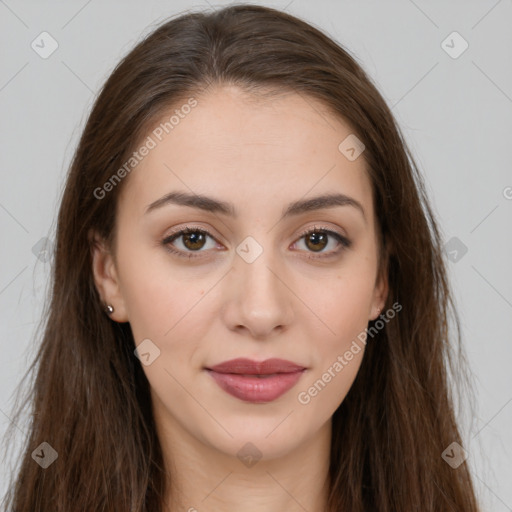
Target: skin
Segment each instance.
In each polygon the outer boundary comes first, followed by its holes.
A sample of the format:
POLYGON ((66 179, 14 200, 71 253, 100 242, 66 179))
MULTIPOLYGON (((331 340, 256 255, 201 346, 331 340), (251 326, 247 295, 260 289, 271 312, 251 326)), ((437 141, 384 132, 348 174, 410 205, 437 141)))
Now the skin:
POLYGON ((298 402, 298 392, 305 391, 329 369, 382 309, 388 292, 387 278, 377 279, 378 249, 371 186, 362 157, 350 162, 337 147, 351 132, 349 125, 326 111, 318 101, 294 93, 264 100, 232 86, 221 86, 199 98, 198 105, 144 159, 126 179, 117 207, 117 244, 109 251, 98 238, 93 250, 93 274, 101 298, 116 308, 111 320, 130 323, 136 345, 149 338, 160 351, 160 356, 143 368, 150 384, 158 433, 173 487, 168 490, 168 510, 228 511, 323 511, 326 498, 332 415, 349 391, 362 361, 365 345, 307 405, 298 402), (308 367, 297 385, 273 402, 258 404, 247 403, 225 393, 203 368, 237 357, 263 360, 272 357, 287 359, 308 367), (145 214, 148 204, 175 190, 209 196, 232 203, 239 213, 237 218, 170 203, 145 214), (292 201, 339 191, 357 200, 364 207, 364 216, 353 206, 336 206, 281 219, 282 210, 292 201), (210 231, 203 244, 180 237, 168 245, 198 257, 189 259, 170 254, 161 242, 166 236, 189 225, 210 231), (302 232, 314 226, 339 232, 353 243, 346 249, 330 234, 326 246, 309 244, 302 232), (250 235, 264 251, 250 264, 235 249, 250 235), (256 447, 262 458, 250 468, 236 456, 248 441, 256 447))

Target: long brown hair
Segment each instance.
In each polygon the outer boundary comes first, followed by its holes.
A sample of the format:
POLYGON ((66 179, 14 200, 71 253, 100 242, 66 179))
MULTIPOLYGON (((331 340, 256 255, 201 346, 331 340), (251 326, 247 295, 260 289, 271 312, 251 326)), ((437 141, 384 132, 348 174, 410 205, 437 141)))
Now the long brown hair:
POLYGON ((91 229, 110 241, 114 232, 117 199, 124 182, 115 183, 102 198, 96 191, 117 173, 152 126, 169 107, 191 97, 200 98, 212 84, 234 84, 249 92, 290 91, 322 101, 328 109, 345 120, 365 146, 363 156, 373 189, 376 217, 380 229, 382 261, 388 261, 389 292, 386 308, 398 301, 404 309, 369 341, 359 373, 347 396, 333 416, 328 510, 398 512, 478 511, 477 501, 466 461, 455 469, 445 462, 441 453, 454 442, 464 445, 457 425, 450 374, 469 391, 469 381, 461 346, 459 322, 447 279, 441 236, 419 172, 388 106, 354 57, 318 29, 284 12, 262 6, 235 5, 209 13, 189 12, 164 23, 141 42, 118 64, 96 99, 72 161, 61 202, 56 232, 51 287, 39 350, 26 375, 36 374, 24 401, 12 417, 14 426, 27 402, 31 405, 28 438, 3 506, 14 512, 55 511, 161 511, 166 487, 163 458, 152 415, 148 381, 134 352, 134 343, 129 324, 112 322, 103 310, 92 276, 91 229), (46 441, 59 457, 44 470, 31 454, 46 441))

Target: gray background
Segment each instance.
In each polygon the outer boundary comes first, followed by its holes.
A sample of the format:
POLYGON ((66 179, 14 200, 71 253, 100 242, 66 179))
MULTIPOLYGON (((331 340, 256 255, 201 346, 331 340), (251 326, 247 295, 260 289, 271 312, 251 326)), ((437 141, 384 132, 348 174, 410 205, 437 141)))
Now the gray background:
MULTIPOLYGON (((465 348, 474 377, 477 414, 471 428, 461 414, 466 449, 480 495, 487 511, 512 511, 512 379, 511 375, 512 285, 511 256, 512 180, 511 161, 512 105, 512 0, 434 1, 417 0, 373 1, 284 0, 258 3, 287 10, 326 31, 353 54, 373 78, 396 116, 423 174, 447 245, 447 262, 461 318, 465 348), (460 52, 462 42, 449 35, 456 30, 470 46, 455 59, 444 50, 448 44, 453 52, 460 52)), ((96 93, 119 59, 162 20, 186 9, 194 10, 226 5, 230 2, 150 1, 0 1, 0 45, 2 49, 0 79, 0 170, 1 174, 0 207, 1 264, 0 269, 1 348, 0 389, 0 435, 7 428, 15 388, 35 350, 33 337, 36 333, 48 282, 49 264, 40 252, 42 238, 53 240, 58 201, 68 164, 96 93), (51 56, 44 60, 30 46, 44 30, 50 33, 60 46, 51 56)), ((4 494, 9 465, 2 463, 0 493, 4 494)), ((24 424, 16 425, 21 438, 24 424)))

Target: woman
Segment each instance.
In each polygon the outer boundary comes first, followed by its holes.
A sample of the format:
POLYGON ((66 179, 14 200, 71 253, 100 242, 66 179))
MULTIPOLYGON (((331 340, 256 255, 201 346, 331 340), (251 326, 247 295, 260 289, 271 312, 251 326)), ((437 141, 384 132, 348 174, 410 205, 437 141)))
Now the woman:
MULTIPOLYGON (((447 380, 451 361, 447 314, 454 309, 442 256, 440 236, 419 173, 388 107, 366 74, 347 52, 317 29, 283 12, 259 6, 237 5, 210 14, 190 13, 168 21, 143 40, 115 69, 96 100, 72 162, 59 212, 51 300, 40 351, 33 365, 37 373, 31 395, 33 414, 29 440, 5 510, 227 511, 243 509, 253 511, 478 511, 447 380)), ((456 377, 465 378, 461 365, 456 377)))

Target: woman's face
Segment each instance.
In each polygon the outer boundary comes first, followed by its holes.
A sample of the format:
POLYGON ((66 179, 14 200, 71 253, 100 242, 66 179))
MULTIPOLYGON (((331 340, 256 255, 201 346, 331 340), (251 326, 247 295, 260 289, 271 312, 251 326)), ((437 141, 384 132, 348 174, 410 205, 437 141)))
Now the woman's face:
MULTIPOLYGON (((160 432, 170 438, 185 437, 233 457, 250 441, 268 460, 285 454, 328 428, 331 417, 348 392, 360 367, 365 348, 360 335, 384 304, 388 283, 377 282, 378 250, 371 187, 362 157, 353 159, 350 137, 339 150, 339 144, 352 134, 348 126, 328 113, 316 100, 293 94, 271 100, 259 100, 227 85, 207 94, 171 130, 149 132, 155 144, 128 175, 118 203, 115 259, 95 248, 94 256, 95 279, 102 298, 115 307, 112 320, 130 323, 136 346, 142 343, 139 356, 151 388, 155 416, 160 432), (231 365, 214 373, 211 367, 240 357, 258 363, 275 357, 294 363, 297 367, 231 365), (341 194, 334 203, 314 198, 341 194), (266 372, 274 375, 260 378, 252 374, 266 372), (177 234, 186 227, 193 233, 177 234)), ((164 123, 174 111, 162 117, 164 123)))

